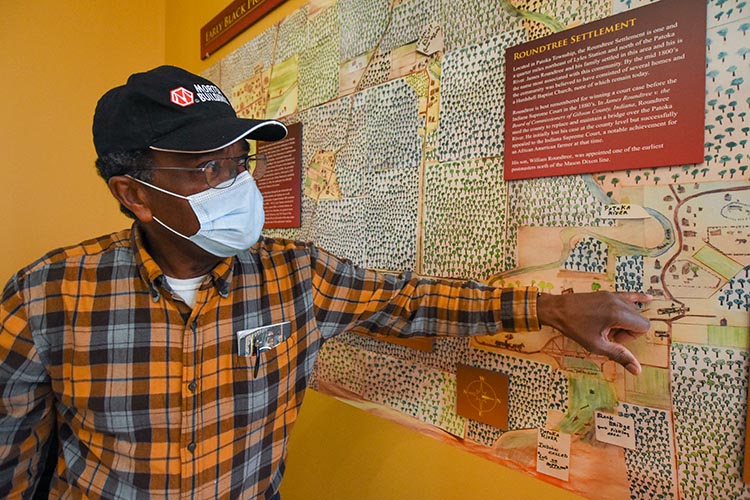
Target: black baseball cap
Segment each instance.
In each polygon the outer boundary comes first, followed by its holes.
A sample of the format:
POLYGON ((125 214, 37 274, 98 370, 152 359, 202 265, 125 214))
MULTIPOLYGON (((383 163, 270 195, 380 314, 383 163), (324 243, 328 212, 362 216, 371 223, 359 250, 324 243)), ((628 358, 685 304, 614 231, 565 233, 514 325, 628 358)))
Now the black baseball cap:
POLYGON ((96 152, 100 157, 106 154, 147 149, 161 151, 187 153, 206 153, 222 149, 243 138, 264 141, 275 141, 285 138, 287 131, 285 125, 275 120, 265 120, 238 118, 229 100, 218 86, 206 79, 175 66, 161 66, 146 72, 131 75, 125 85, 114 88, 102 96, 97 105, 93 121, 93 135, 96 152))

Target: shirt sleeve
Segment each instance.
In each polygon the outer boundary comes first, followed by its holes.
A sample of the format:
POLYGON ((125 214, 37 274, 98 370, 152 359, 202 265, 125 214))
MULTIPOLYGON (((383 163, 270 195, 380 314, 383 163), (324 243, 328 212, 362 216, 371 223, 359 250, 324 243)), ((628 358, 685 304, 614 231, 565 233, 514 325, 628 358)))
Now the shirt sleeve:
POLYGON ((45 462, 43 456, 48 448, 47 443, 53 425, 52 396, 48 375, 38 355, 28 323, 22 296, 15 277, 5 287, 0 304, 0 498, 31 498, 41 473, 40 469, 45 462))
POLYGON ((357 332, 393 335, 402 337, 423 336, 450 336, 491 334, 500 331, 515 332, 540 330, 536 310, 537 291, 534 287, 501 289, 484 285, 474 281, 452 281, 421 278, 411 273, 396 275, 377 272, 359 267, 347 260, 338 258, 311 245, 313 300, 316 307, 316 315, 322 335, 327 338, 346 330, 357 332))

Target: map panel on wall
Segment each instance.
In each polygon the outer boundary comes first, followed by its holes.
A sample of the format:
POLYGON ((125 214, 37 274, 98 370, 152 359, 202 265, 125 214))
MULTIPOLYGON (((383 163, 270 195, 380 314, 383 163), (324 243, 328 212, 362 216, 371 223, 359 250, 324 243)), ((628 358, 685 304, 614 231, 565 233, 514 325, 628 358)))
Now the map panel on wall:
POLYGON ((642 312, 652 321, 649 333, 629 346, 643 363, 643 373, 635 378, 612 361, 590 354, 554 330, 475 337, 433 339, 430 350, 347 332, 326 342, 318 360, 313 386, 408 426, 591 499, 750 499, 742 474, 750 346, 750 135, 750 6, 742 0, 706 0, 705 61, 694 68, 705 80, 703 158, 697 163, 512 181, 504 181, 504 55, 507 48, 653 3, 647 0, 459 0, 315 0, 208 69, 204 74, 218 81, 240 113, 302 124, 301 227, 267 230, 266 235, 310 241, 360 265, 394 273, 413 272, 440 279, 472 279, 499 287, 533 286, 548 294, 600 291, 645 291, 655 298, 642 312), (464 386, 457 374, 461 365, 507 377, 507 428, 456 413, 457 397, 464 386), (541 430, 570 438, 567 481, 536 471, 541 430), (596 412, 614 422, 633 422, 629 445, 596 440, 596 412), (420 53, 420 37, 431 32, 434 52, 420 53))

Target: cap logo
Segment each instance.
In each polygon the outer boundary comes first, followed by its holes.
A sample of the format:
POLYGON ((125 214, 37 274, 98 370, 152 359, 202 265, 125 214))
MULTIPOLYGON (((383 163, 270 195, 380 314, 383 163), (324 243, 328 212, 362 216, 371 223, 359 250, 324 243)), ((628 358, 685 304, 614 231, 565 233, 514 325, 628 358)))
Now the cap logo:
POLYGON ((179 87, 170 91, 170 98, 171 102, 177 105, 182 107, 186 107, 194 104, 194 94, 190 91, 183 87, 179 87))
POLYGON ((194 88, 196 93, 196 98, 198 102, 222 102, 230 106, 232 106, 217 85, 198 84, 194 84, 194 88))

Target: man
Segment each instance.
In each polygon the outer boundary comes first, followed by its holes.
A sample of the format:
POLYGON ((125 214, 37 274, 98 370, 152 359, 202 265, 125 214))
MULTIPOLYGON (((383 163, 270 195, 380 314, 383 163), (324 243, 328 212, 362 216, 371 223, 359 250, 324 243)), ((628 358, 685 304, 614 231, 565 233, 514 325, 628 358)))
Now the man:
POLYGON ((262 200, 252 176, 263 170, 261 157, 248 156, 248 140, 279 141, 287 132, 281 122, 238 119, 224 94, 209 81, 172 66, 133 75, 125 85, 105 93, 96 108, 93 129, 98 169, 124 212, 135 219, 133 228, 53 251, 16 274, 4 288, 0 310, 0 496, 34 493, 49 453, 56 467, 49 487, 53 498, 277 498, 286 444, 322 341, 345 330, 378 332, 393 335, 470 335, 494 332, 538 330, 542 323, 556 328, 592 352, 607 355, 637 375, 641 368, 637 360, 619 341, 645 334, 649 325, 633 304, 651 299, 640 293, 599 293, 553 296, 531 288, 497 290, 472 282, 460 284, 374 273, 339 259, 312 245, 259 237, 263 222, 262 200))

